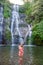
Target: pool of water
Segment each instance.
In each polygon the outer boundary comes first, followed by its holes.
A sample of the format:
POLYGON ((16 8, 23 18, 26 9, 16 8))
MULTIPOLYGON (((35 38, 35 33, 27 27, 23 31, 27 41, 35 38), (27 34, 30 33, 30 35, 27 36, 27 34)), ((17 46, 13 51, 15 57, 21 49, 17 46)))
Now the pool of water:
POLYGON ((0 46, 0 65, 43 65, 43 45, 42 47, 40 46, 24 46, 24 57, 23 55, 21 63, 19 63, 20 59, 19 55, 18 57, 18 53, 19 49, 18 51, 18 46, 0 46))

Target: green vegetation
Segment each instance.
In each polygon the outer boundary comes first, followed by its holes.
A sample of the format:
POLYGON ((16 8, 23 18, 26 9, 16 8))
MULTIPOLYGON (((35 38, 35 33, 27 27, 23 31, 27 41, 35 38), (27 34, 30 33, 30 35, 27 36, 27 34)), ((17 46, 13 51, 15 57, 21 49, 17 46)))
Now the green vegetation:
POLYGON ((10 23, 11 11, 11 6, 12 4, 8 1, 10 0, 0 0, 0 4, 2 5, 4 10, 3 11, 4 18, 5 30, 4 35, 5 33, 5 40, 7 43, 11 41, 11 32, 9 30, 10 23))
POLYGON ((10 21, 8 21, 8 18, 5 24, 5 37, 7 41, 11 41, 11 36, 10 27, 9 29, 10 25, 10 21))
POLYGON ((11 2, 10 4, 9 0, 0 0, 0 4, 2 4, 4 8, 4 18, 7 18, 11 16, 11 2))
POLYGON ((37 0, 35 4, 34 3, 34 8, 35 6, 33 13, 33 17, 35 14, 35 19, 33 23, 32 21, 33 27, 33 31, 32 29, 33 33, 32 34, 33 44, 42 45, 43 45, 43 3, 42 5, 43 1, 41 0, 37 0))
POLYGON ((32 25, 32 43, 37 45, 43 45, 43 0, 35 0, 31 2, 27 2, 21 7, 20 11, 21 10, 20 13, 24 13, 26 15, 25 20, 27 23, 32 25), (23 7, 23 8, 22 7, 23 7), (23 9, 23 10, 22 10, 23 9))
POLYGON ((33 30, 32 37, 33 44, 42 45, 43 45, 43 19, 41 22, 35 25, 35 27, 33 27, 33 28, 32 32, 33 30))
POLYGON ((5 34, 6 40, 11 41, 11 32, 7 30, 6 30, 5 34))

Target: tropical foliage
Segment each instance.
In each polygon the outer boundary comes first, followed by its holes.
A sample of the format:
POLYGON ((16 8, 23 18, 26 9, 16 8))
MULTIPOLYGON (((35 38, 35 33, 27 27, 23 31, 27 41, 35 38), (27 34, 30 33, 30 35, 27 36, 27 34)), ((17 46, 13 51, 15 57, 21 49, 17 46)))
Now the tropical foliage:
MULTIPOLYGON (((32 0, 32 2, 27 2, 23 5, 23 9, 25 9, 25 11, 23 10, 20 11, 24 12, 25 16, 26 14, 25 20, 27 23, 32 25, 32 41, 33 43, 38 45, 42 45, 43 39, 43 0, 32 0)), ((22 8, 21 7, 21 9, 22 9, 22 8)))
POLYGON ((10 0, 0 0, 0 4, 3 5, 4 11, 4 18, 7 18, 11 16, 11 5, 9 1, 10 0))
POLYGON ((43 19, 41 22, 35 25, 35 27, 33 27, 33 28, 32 32, 33 30, 32 37, 33 44, 42 45, 43 45, 43 19))

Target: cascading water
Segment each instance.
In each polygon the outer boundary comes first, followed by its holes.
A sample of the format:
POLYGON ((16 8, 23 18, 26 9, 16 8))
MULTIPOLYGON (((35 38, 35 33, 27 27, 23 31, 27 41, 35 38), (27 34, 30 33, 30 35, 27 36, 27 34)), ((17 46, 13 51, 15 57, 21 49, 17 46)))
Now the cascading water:
POLYGON ((11 28, 11 32, 12 40, 12 44, 14 41, 14 35, 13 31, 14 21, 14 11, 12 11, 12 17, 11 28))
POLYGON ((25 43, 28 35, 29 37, 29 45, 31 45, 31 40, 32 30, 32 26, 30 25, 28 25, 28 30, 25 36, 24 41, 25 43))
POLYGON ((33 26, 29 25, 29 45, 31 45, 31 39, 32 31, 32 27, 33 26))
POLYGON ((14 45, 14 35, 19 35, 20 37, 21 42, 23 39, 22 40, 22 35, 20 34, 19 27, 19 12, 18 14, 19 6, 18 5, 14 5, 13 7, 12 14, 12 18, 11 27, 11 31, 12 41, 12 45, 14 45), (14 26, 14 22, 15 24, 15 29, 14 26))
POLYGON ((32 33, 32 27, 33 26, 29 25, 29 37, 31 37, 32 33))
POLYGON ((2 39, 3 31, 3 7, 4 6, 0 5, 0 43, 2 43, 2 39))

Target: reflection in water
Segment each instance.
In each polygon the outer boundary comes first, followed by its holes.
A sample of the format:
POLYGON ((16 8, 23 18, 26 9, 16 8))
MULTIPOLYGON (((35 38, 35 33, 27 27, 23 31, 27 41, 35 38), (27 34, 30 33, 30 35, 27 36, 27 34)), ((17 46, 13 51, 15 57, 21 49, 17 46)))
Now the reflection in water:
POLYGON ((18 58, 17 51, 18 53, 18 48, 15 44, 15 46, 11 46, 10 51, 10 57, 9 61, 11 65, 16 65, 17 64, 18 65, 18 58))
POLYGON ((33 57, 32 52, 33 54, 33 50, 30 46, 29 48, 29 52, 32 54, 29 54, 30 60, 29 65, 31 65, 32 61, 33 61, 33 57))
POLYGON ((25 45, 24 48, 25 49, 24 52, 24 65, 32 65, 33 59, 33 47, 35 46, 32 46, 28 45, 30 46, 25 45))
POLYGON ((11 45, 10 53, 10 57, 9 61, 12 65, 13 59, 13 57, 14 53, 13 55, 14 49, 13 45, 12 47, 11 45))
POLYGON ((14 47, 12 46, 11 45, 10 57, 11 58, 13 58, 14 47))
MULTIPOLYGON (((24 55, 20 56, 19 57, 18 46, 10 46, 12 47, 8 46, 3 46, 5 47, 0 47, 0 65, 43 65, 43 47, 41 46, 27 46, 23 47, 23 54, 24 55)), ((20 50, 19 49, 19 51, 20 51, 20 50)))
POLYGON ((18 61, 19 65, 23 65, 23 61, 24 49, 23 45, 19 45, 18 49, 19 47, 19 54, 18 52, 19 60, 18 61))

